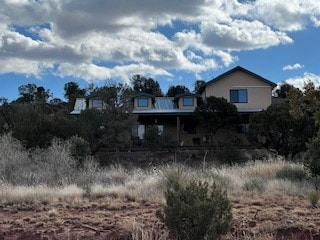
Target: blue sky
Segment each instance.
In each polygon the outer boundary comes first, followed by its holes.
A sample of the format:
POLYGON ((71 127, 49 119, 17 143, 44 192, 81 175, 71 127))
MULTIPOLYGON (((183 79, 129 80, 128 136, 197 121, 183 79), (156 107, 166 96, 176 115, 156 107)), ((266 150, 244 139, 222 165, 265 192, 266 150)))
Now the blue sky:
POLYGON ((0 0, 0 96, 12 100, 18 98, 18 87, 31 82, 49 89, 54 97, 63 99, 63 87, 66 82, 75 81, 82 87, 87 87, 89 82, 99 86, 111 82, 128 82, 134 74, 140 74, 158 80, 164 93, 172 85, 184 85, 192 90, 196 79, 209 80, 239 65, 276 83, 286 82, 302 88, 305 82, 311 81, 320 86, 320 0, 273 0, 240 1, 234 0, 173 0, 169 1, 149 0, 107 0, 103 1, 97 0, 84 1, 72 0, 0 0))

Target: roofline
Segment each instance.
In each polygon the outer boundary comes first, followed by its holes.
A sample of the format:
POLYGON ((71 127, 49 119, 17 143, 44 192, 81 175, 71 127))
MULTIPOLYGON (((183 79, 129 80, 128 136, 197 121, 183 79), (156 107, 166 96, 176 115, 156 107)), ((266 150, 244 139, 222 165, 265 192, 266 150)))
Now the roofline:
POLYGON ((240 66, 237 66, 232 69, 220 75, 206 83, 205 86, 206 87, 212 83, 213 83, 234 72, 239 70, 257 78, 262 81, 268 84, 273 87, 273 88, 277 86, 277 84, 269 80, 268 80, 261 76, 244 68, 240 66))
POLYGON ((164 115, 166 116, 170 115, 171 116, 182 116, 189 115, 189 116, 193 115, 194 112, 193 111, 191 112, 149 112, 143 111, 145 112, 133 112, 133 114, 141 116, 160 116, 164 115))
POLYGON ((154 94, 153 94, 142 92, 137 92, 139 93, 134 93, 131 97, 132 99, 140 97, 148 97, 153 98, 158 97, 154 94))

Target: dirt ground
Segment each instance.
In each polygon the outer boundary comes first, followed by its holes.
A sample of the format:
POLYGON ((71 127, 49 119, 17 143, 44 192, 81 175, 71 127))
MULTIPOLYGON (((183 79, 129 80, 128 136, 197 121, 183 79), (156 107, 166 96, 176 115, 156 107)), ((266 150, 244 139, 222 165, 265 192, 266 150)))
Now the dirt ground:
MULTIPOLYGON (((161 204, 148 202, 138 202, 127 200, 100 198, 82 199, 66 199, 44 204, 16 204, 0 206, 0 239, 10 240, 17 239, 21 240, 38 239, 108 239, 112 240, 133 239, 132 232, 137 233, 140 229, 140 233, 155 232, 160 236, 165 236, 167 229, 159 222, 155 216, 156 211, 161 209, 161 204)), ((255 195, 247 195, 232 199, 233 210, 233 226, 229 233, 222 239, 268 239, 311 240, 320 239, 320 209, 311 207, 309 201, 303 197, 277 196, 270 197, 255 195)))

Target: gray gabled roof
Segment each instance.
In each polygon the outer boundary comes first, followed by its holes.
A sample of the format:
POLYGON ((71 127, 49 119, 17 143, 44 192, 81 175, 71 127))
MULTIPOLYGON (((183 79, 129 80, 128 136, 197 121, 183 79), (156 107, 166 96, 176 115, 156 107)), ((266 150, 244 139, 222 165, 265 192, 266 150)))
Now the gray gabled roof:
POLYGON ((273 87, 273 88, 277 86, 277 84, 264 78, 263 77, 252 72, 240 66, 238 66, 218 76, 205 84, 205 87, 224 78, 224 77, 233 73, 239 70, 252 76, 268 84, 273 87))

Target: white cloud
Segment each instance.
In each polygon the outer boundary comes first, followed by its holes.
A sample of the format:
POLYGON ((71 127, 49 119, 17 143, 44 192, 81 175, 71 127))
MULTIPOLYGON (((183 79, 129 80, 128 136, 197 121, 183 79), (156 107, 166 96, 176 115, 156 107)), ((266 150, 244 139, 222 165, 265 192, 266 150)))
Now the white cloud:
POLYGON ((284 71, 293 70, 305 68, 303 67, 305 66, 298 63, 296 63, 292 65, 287 65, 282 68, 283 70, 284 71))
POLYGON ((161 75, 168 76, 172 75, 168 72, 161 69, 157 69, 152 66, 150 66, 143 64, 132 64, 121 66, 117 66, 113 68, 109 68, 92 64, 86 64, 74 65, 67 63, 65 64, 61 64, 58 69, 58 73, 61 77, 66 76, 71 76, 84 79, 90 82, 100 80, 106 80, 118 77, 120 77, 129 83, 129 78, 135 74, 141 74, 146 76, 151 75, 156 76, 161 75))
POLYGON ((104 1, 94 0, 87 1, 67 0, 49 0, 45 1, 23 0, 0 0, 1 4, 0 13, 0 60, 4 65, 0 67, 0 73, 11 72, 40 76, 42 71, 47 68, 53 71, 52 66, 58 66, 58 71, 54 74, 73 76, 92 81, 116 77, 127 78, 127 74, 134 74, 138 72, 157 75, 170 75, 170 70, 180 70, 192 72, 197 74, 218 68, 222 65, 228 66, 238 60, 236 53, 243 50, 264 49, 282 44, 292 44, 293 41, 286 32, 302 30, 310 20, 316 26, 320 27, 320 4, 318 0, 305 1, 301 0, 283 1, 279 0, 271 1, 267 0, 245 1, 240 3, 236 0, 184 0, 161 1, 155 0, 119 0, 115 1, 109 0, 104 1), (175 21, 182 22, 186 29, 177 29, 172 38, 168 38, 156 27, 168 25, 176 28, 175 21), (112 67, 104 66, 103 63, 111 63, 112 67), (23 30, 16 27, 25 27, 23 30))
POLYGON ((311 16, 310 20, 313 22, 315 27, 320 27, 320 16, 316 17, 317 16, 311 16))
POLYGON ((226 24, 220 24, 213 22, 206 22, 202 24, 202 31, 201 35, 203 39, 203 42, 209 46, 219 49, 239 50, 243 49, 244 50, 250 49, 267 48, 274 45, 293 43, 292 39, 282 32, 275 32, 269 27, 265 25, 258 21, 253 21, 251 22, 243 20, 235 20, 231 22, 226 24))
POLYGON ((314 83, 315 87, 319 87, 320 85, 320 76, 312 73, 306 72, 305 72, 303 76, 299 76, 292 78, 286 79, 284 82, 294 86, 302 90, 306 83, 310 82, 314 83))

